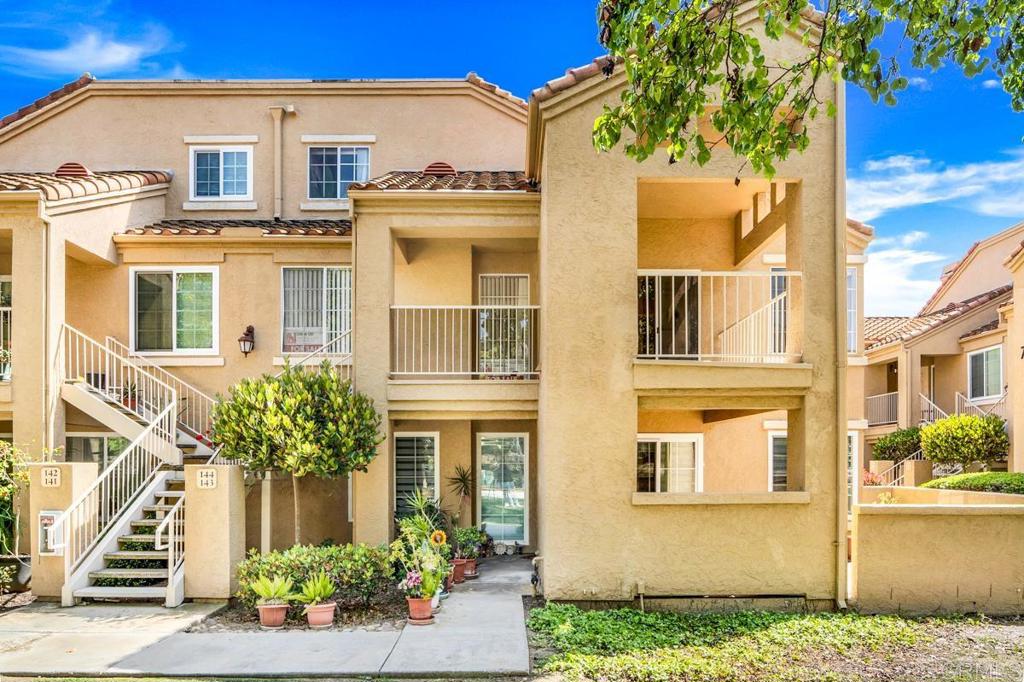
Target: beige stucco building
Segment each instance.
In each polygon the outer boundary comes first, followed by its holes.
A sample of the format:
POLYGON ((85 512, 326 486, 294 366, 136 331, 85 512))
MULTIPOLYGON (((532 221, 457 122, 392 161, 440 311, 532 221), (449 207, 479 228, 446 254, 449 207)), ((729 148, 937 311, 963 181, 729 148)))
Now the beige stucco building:
MULTIPOLYGON (((287 359, 341 364, 383 414, 386 436, 370 469, 348 481, 303 481, 303 539, 386 542, 409 491, 424 489, 505 544, 534 553, 548 598, 620 600, 636 596, 791 597, 819 606, 845 600, 847 519, 864 441, 868 362, 862 341, 863 265, 872 230, 845 217, 845 136, 842 86, 823 81, 819 97, 837 100, 839 116, 810 121, 812 146, 781 163, 772 181, 754 175, 723 148, 702 168, 593 151, 592 121, 624 85, 624 73, 602 76, 603 58, 544 85, 526 103, 473 75, 457 81, 109 82, 85 78, 0 122, 0 240, 10 273, 12 373, 0 387, 0 412, 15 443, 39 458, 45 449, 62 448, 55 459, 98 464, 66 469, 67 486, 119 474, 111 468, 125 449, 149 454, 143 497, 158 498, 156 522, 197 498, 212 530, 185 528, 191 558, 197 546, 280 548, 291 543, 292 488, 284 481, 246 481, 222 471, 224 499, 211 496, 219 465, 164 476, 159 462, 205 462, 215 454, 205 438, 213 398, 242 377, 280 370, 287 359), (460 509, 449 480, 460 466, 474 472, 475 496, 460 509)), ((55 582, 65 600, 105 595, 94 547, 118 540, 91 535, 71 518, 62 579, 55 582)), ((185 576, 181 593, 216 597, 217 587, 185 576)), ((124 519, 125 538, 147 518, 124 519)), ((32 542, 40 546, 40 525, 32 518, 32 542)))

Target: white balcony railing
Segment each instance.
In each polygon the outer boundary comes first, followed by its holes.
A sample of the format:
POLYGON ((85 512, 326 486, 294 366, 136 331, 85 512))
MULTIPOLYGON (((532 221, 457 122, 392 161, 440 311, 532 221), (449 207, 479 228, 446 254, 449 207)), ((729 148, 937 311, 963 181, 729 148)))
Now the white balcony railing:
POLYGON ((666 359, 750 363, 777 363, 798 362, 802 355, 793 298, 800 281, 800 273, 788 271, 737 271, 715 272, 660 270, 640 270, 638 274, 638 357, 646 359, 666 359))
POLYGON ((898 391, 889 393, 871 396, 866 399, 866 408, 867 418, 869 426, 873 426, 895 424, 898 422, 898 391))
POLYGON ((956 394, 956 414, 961 415, 965 414, 983 417, 989 415, 997 416, 1006 421, 1008 417, 1008 412, 1006 398, 1006 392, 994 399, 978 400, 973 400, 958 392, 956 394))
POLYGON ((948 417, 948 414, 934 403, 931 399, 923 394, 919 394, 921 405, 921 424, 929 424, 941 419, 948 417))
POLYGON ((391 370, 393 376, 408 378, 435 376, 470 378, 515 379, 535 378, 538 373, 538 326, 539 306, 416 306, 396 305, 392 307, 391 326, 392 348, 391 370))
MULTIPOLYGON (((13 332, 12 321, 12 309, 9 307, 0 307, 0 348, 11 350, 12 332, 13 332)), ((0 381, 10 381, 11 375, 11 362, 0 363, 0 381)))

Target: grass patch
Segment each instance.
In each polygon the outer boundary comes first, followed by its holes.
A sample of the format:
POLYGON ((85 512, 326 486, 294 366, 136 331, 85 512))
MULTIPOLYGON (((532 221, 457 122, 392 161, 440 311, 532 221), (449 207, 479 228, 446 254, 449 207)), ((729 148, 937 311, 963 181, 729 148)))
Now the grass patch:
POLYGON ((854 665, 867 658, 886 658, 930 638, 926 624, 897 617, 844 614, 792 614, 752 611, 727 614, 685 614, 642 612, 630 609, 584 611, 570 605, 550 604, 530 612, 527 626, 557 653, 543 663, 543 671, 560 673, 573 680, 587 679, 614 682, 662 682, 668 680, 732 681, 833 680, 857 679, 842 674, 843 665, 833 665, 842 658, 854 665))
POLYGON ((1024 495, 1024 473, 990 472, 977 472, 954 475, 933 480, 920 486, 925 488, 1018 494, 1024 495))

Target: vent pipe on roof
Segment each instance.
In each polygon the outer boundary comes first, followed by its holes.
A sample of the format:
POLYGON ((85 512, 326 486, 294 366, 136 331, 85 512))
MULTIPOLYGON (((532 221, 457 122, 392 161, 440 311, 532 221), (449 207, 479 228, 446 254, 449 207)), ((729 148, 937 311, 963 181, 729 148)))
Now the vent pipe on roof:
POLYGON ((73 162, 67 162, 58 167, 54 173, 55 176, 65 178, 78 178, 91 176, 92 172, 81 163, 73 162))

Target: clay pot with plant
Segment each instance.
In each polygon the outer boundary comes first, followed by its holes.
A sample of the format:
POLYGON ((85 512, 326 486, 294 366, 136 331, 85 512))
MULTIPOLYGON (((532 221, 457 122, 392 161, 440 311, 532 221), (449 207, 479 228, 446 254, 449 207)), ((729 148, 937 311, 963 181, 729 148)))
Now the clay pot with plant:
POLYGON ((308 625, 312 628, 320 629, 330 627, 333 623, 337 603, 331 600, 335 592, 335 587, 324 571, 303 582, 302 590, 296 597, 297 601, 306 604, 304 611, 306 616, 308 625))
MULTIPOLYGON (((453 521, 455 526, 459 525, 460 520, 465 519, 471 521, 471 516, 470 507, 474 492, 474 482, 473 475, 470 469, 461 465, 456 465, 454 475, 448 478, 448 483, 450 491, 458 496, 459 502, 457 511, 453 515, 453 521)), ((471 525, 470 522, 465 525, 471 525)))
POLYGON ((289 607, 289 603, 296 598, 292 591, 294 582, 289 578, 260 576, 253 584, 251 588, 258 598, 257 607, 259 614, 261 627, 268 629, 279 629, 283 627, 289 607))

